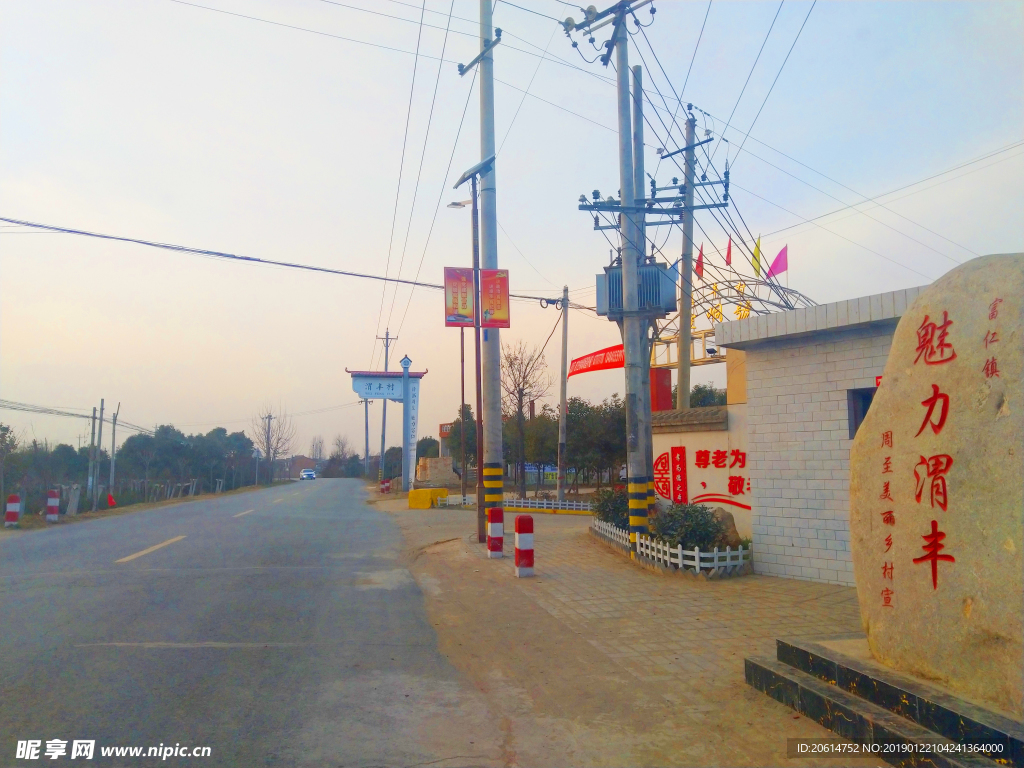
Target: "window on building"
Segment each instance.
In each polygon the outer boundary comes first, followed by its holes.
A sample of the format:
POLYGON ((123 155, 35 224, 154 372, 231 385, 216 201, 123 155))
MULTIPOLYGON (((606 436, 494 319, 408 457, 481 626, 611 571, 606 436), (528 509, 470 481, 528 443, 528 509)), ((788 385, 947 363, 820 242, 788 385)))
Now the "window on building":
POLYGON ((863 421, 867 413, 877 389, 875 386, 870 388, 854 389, 848 390, 848 411, 849 433, 850 439, 853 439, 859 427, 863 421))

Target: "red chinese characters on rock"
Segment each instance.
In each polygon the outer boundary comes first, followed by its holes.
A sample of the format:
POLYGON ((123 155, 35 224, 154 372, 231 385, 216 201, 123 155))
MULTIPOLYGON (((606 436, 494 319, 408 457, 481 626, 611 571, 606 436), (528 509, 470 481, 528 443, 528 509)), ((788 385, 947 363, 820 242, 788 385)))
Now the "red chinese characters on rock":
POLYGON ((893 607, 892 598, 895 593, 894 591, 888 588, 884 588, 881 592, 882 602, 882 607, 893 607))
POLYGON ((947 340, 949 333, 949 328, 954 322, 948 318, 948 312, 944 310, 941 323, 934 323, 927 314, 917 332, 918 342, 914 363, 921 361, 928 365, 937 365, 950 362, 956 358, 956 353, 952 345, 947 340))
POLYGON ((890 489, 890 481, 885 481, 883 484, 883 489, 882 493, 879 498, 881 500, 893 500, 890 489))
POLYGON ((993 320, 997 319, 998 315, 998 311, 999 305, 1004 302, 1001 298, 997 297, 993 301, 989 306, 989 312, 988 319, 993 320))
POLYGON ((882 474, 893 474, 892 465, 892 460, 890 456, 886 456, 883 461, 882 474))
POLYGON ((983 372, 986 378, 990 378, 999 377, 999 372, 996 357, 992 357, 987 359, 983 367, 983 372))
POLYGON ((884 525, 895 526, 895 520, 894 511, 890 510, 881 513, 882 518, 882 522, 884 525))
POLYGON ((926 562, 931 563, 931 572, 933 584, 933 589, 937 589, 938 561, 955 562, 955 557, 948 554, 940 554, 945 545, 941 543, 946 534, 938 529, 937 520, 931 520, 931 532, 922 537, 926 543, 921 546, 926 554, 920 557, 913 559, 913 563, 918 564, 926 562))
POLYGON ((921 503, 926 484, 930 486, 930 503, 933 508, 937 506, 946 512, 948 503, 947 485, 945 476, 954 464, 951 456, 944 454, 940 454, 926 458, 920 455, 920 460, 914 469, 915 487, 915 499, 917 503, 921 503))
POLYGON ((941 391, 937 384, 932 384, 932 396, 921 401, 921 405, 927 407, 926 415, 915 437, 919 436, 927 426, 931 428, 933 434, 939 434, 945 424, 949 409, 949 396, 941 391), (937 407, 939 412, 936 417, 935 413, 937 407))
POLYGON ((893 447, 892 431, 886 431, 882 433, 882 447, 893 447))

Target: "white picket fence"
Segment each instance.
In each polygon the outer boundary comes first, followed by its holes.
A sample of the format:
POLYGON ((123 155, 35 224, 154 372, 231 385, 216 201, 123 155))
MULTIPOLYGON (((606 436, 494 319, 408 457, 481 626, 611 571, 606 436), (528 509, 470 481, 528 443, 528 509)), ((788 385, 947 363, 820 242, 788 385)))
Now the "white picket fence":
MULTIPOLYGON (((504 508, 511 511, 523 511, 530 510, 587 514, 591 513, 591 506, 589 502, 575 501, 562 501, 543 499, 521 499, 515 498, 510 494, 505 494, 503 504, 504 508)), ((455 507, 476 506, 476 495, 468 495, 450 494, 446 497, 437 498, 436 503, 437 507, 455 507)))
POLYGON ((591 506, 590 502, 568 500, 562 501, 535 498, 519 499, 506 496, 504 504, 505 508, 515 510, 541 510, 570 512, 591 513, 591 506))
POLYGON ((592 522, 592 528, 601 535, 627 548, 628 549, 630 544, 628 531, 594 518, 592 522))
MULTIPOLYGON (((637 534, 637 554, 659 564, 692 572, 711 571, 733 573, 751 560, 752 550, 741 545, 736 549, 727 546, 724 551, 716 547, 711 551, 701 551, 698 547, 687 551, 680 545, 673 547, 660 539, 643 534, 637 534)), ((629 531, 601 521, 595 518, 592 523, 592 528, 599 534, 628 548, 629 544, 629 531)))

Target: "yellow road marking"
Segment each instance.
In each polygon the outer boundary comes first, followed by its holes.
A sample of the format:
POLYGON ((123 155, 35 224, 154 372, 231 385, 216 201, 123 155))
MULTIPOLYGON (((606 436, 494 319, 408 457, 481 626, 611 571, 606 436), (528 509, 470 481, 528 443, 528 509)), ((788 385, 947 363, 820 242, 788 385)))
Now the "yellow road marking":
POLYGON ((275 499, 273 503, 279 503, 284 500, 281 498, 275 499))
POLYGON ((148 548, 136 553, 115 561, 115 563, 121 563, 128 562, 162 548, 178 541, 183 540, 187 536, 182 535, 167 540, 161 543, 148 548))
POLYGON ((255 509, 250 509, 232 516, 236 518, 239 517, 246 515, 255 511, 255 509))

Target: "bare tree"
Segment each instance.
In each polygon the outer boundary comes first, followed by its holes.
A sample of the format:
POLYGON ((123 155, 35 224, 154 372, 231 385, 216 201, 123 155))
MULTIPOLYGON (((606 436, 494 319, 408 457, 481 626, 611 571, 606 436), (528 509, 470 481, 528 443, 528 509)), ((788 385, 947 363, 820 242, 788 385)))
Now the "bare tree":
POLYGON ((351 454, 351 449, 348 442, 348 439, 339 434, 334 437, 331 457, 343 461, 347 460, 351 454))
POLYGON ((271 405, 265 405, 252 417, 250 438, 262 454, 268 463, 268 477, 271 482, 273 478, 273 462, 290 452, 295 434, 295 428, 290 416, 286 413, 280 410, 275 411, 271 405))
POLYGON ((322 436, 318 435, 312 439, 310 446, 310 458, 320 462, 324 457, 324 441, 322 436))
POLYGON ((553 379, 548 375, 543 351, 535 347, 528 349, 524 341, 520 340, 508 345, 502 344, 501 357, 501 382, 503 395, 502 400, 503 412, 507 418, 515 420, 516 430, 518 478, 522 497, 526 498, 525 443, 526 411, 530 402, 541 399, 548 395, 553 379))

